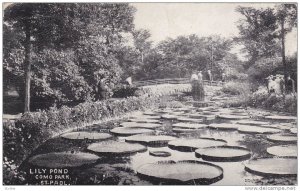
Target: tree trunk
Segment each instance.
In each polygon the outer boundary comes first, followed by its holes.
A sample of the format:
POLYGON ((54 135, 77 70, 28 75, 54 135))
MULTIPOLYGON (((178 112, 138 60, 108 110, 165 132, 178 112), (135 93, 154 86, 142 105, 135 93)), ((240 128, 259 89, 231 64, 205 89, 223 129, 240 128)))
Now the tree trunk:
POLYGON ((144 62, 144 56, 142 51, 141 53, 141 59, 142 65, 144 62))
POLYGON ((25 105, 24 112, 29 112, 30 110, 30 92, 31 74, 31 50, 30 33, 30 22, 31 21, 27 20, 24 22, 25 26, 25 58, 24 62, 25 66, 25 105))
POLYGON ((287 85, 287 69, 285 57, 285 38, 284 23, 284 18, 282 18, 281 21, 281 37, 282 47, 281 51, 282 61, 284 70, 284 74, 285 88, 287 85))

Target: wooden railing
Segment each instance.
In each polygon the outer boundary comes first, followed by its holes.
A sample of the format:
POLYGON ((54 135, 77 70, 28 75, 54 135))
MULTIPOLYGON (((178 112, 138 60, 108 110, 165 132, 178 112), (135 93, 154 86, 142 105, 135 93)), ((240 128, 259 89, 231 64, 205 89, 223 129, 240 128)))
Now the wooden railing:
MULTIPOLYGON (((138 87, 145 86, 153 85, 164 84, 186 84, 190 83, 190 79, 188 78, 167 78, 163 79, 157 79, 153 80, 137 81, 133 82, 134 85, 138 87)), ((215 81, 203 80, 204 85, 221 86, 223 85, 223 82, 219 81, 215 81)))

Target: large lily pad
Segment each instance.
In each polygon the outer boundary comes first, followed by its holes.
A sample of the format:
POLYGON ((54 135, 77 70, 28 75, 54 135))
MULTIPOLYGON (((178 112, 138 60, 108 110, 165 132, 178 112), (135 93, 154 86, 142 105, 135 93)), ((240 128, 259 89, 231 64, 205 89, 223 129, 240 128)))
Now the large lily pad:
POLYGON ((274 142, 285 143, 297 143, 298 138, 296 137, 298 136, 288 135, 282 135, 278 134, 280 135, 271 135, 267 137, 267 140, 274 142))
POLYGON ((267 148, 267 152, 272 155, 283 157, 297 157, 297 151, 298 153, 297 146, 295 145, 281 145, 279 146, 275 146, 267 148))
POLYGON ((217 117, 221 119, 232 120, 238 120, 245 119, 249 119, 249 116, 243 115, 217 115, 217 117))
POLYGON ((218 108, 214 107, 206 107, 202 108, 199 108, 198 111, 208 111, 217 112, 220 110, 218 108))
POLYGON ((132 135, 134 136, 130 136, 125 139, 126 142, 136 143, 140 143, 148 145, 166 145, 168 142, 176 139, 176 137, 161 135, 155 136, 157 135, 132 135))
POLYGON ((237 121, 236 123, 244 125, 267 125, 270 123, 262 121, 248 120, 239 120, 241 121, 237 121))
POLYGON ((293 121, 297 120, 297 117, 295 116, 286 116, 275 115, 271 116, 265 116, 265 119, 275 120, 278 121, 293 121))
POLYGON ((139 168, 137 170, 138 175, 149 180, 163 183, 164 184, 206 184, 210 184, 218 181, 223 178, 223 169, 216 165, 205 162, 195 161, 180 161, 176 162, 170 161, 159 161, 161 162, 147 164, 143 165, 139 168))
POLYGON ((177 115, 165 114, 161 116, 162 119, 175 120, 179 117, 177 115))
POLYGON ((205 128, 209 125, 204 124, 188 123, 176 123, 171 126, 177 128, 190 129, 198 129, 205 128))
POLYGON ((157 116, 157 113, 152 111, 146 111, 142 113, 145 115, 153 116, 157 116))
POLYGON ((209 125, 208 127, 213 129, 224 130, 236 130, 241 126, 237 124, 227 123, 222 123, 218 124, 214 123, 213 124, 209 124, 209 125))
POLYGON ((187 113, 182 116, 184 116, 189 118, 202 119, 206 118, 208 115, 205 115, 197 113, 187 113))
POLYGON ((71 133, 65 133, 60 136, 66 139, 75 140, 105 140, 113 137, 111 135, 107 133, 91 132, 69 132, 71 133))
POLYGON ((117 127, 119 128, 115 128, 109 131, 111 132, 111 133, 122 136, 128 136, 138 134, 147 134, 152 133, 155 131, 150 129, 139 128, 123 127, 117 127))
POLYGON ((219 146, 217 147, 213 147, 203 148, 195 150, 196 157, 202 158, 202 159, 207 161, 224 162, 230 162, 241 161, 249 159, 251 156, 250 150, 247 149, 242 147, 232 146, 219 146))
POLYGON ((270 124, 268 125, 260 125, 263 127, 277 128, 283 130, 288 130, 292 128, 289 126, 278 124, 270 124))
POLYGON ((298 130, 297 128, 291 128, 290 131, 291 133, 296 134, 297 134, 298 130))
POLYGON ((172 128, 172 131, 176 133, 190 133, 195 132, 201 129, 194 129, 180 128, 172 128))
POLYGON ((141 117, 142 118, 134 118, 128 119, 128 121, 140 123, 160 123, 160 121, 156 119, 145 118, 141 117))
POLYGON ((171 153, 166 151, 149 151, 149 155, 151 155, 157 157, 167 157, 171 156, 171 153))
POLYGON ((239 125, 241 126, 238 129, 238 131, 242 133, 255 134, 268 134, 277 133, 281 132, 281 130, 277 128, 260 127, 258 126, 243 125, 239 125))
POLYGON ((176 150, 187 152, 192 152, 199 148, 202 148, 214 146, 221 146, 226 144, 227 143, 225 140, 209 138, 199 138, 197 139, 177 139, 168 143, 169 148, 176 150))
POLYGON ((161 127, 161 124, 151 123, 144 123, 128 122, 124 122, 120 124, 120 125, 124 127, 135 128, 140 128, 151 129, 155 129, 161 127))
POLYGON ((105 141, 107 142, 94 143, 87 147, 89 148, 86 148, 90 151, 91 151, 100 155, 124 155, 131 154, 139 152, 143 152, 147 150, 148 149, 144 146, 140 144, 136 144, 123 142, 111 141, 105 141))
POLYGON ((29 159, 29 163, 35 166, 47 168, 72 168, 84 166, 93 164, 97 162, 99 158, 99 157, 93 154, 81 152, 72 153, 70 152, 54 152, 52 153, 42 154, 34 156, 29 159))
POLYGON ((248 163, 245 164, 245 170, 251 173, 256 174, 262 176, 281 177, 284 176, 297 176, 297 158, 262 158, 264 159, 253 160, 248 163))
POLYGON ((203 119, 199 119, 186 117, 178 117, 177 120, 179 121, 193 123, 202 123, 203 121, 203 119))

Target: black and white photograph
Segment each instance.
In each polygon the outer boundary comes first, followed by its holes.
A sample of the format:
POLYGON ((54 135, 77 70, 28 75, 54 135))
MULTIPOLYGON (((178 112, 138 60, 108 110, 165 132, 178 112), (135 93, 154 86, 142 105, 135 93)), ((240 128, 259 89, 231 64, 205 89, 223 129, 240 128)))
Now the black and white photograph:
POLYGON ((19 190, 15 186, 43 188, 47 186, 60 190, 65 186, 151 186, 178 185, 217 186, 241 186, 249 190, 260 187, 267 189, 271 186, 282 186, 283 190, 297 190, 298 160, 297 91, 298 33, 297 20, 298 4, 294 2, 106 2, 20 2, 2 2, 2 162, 2 190, 19 190))

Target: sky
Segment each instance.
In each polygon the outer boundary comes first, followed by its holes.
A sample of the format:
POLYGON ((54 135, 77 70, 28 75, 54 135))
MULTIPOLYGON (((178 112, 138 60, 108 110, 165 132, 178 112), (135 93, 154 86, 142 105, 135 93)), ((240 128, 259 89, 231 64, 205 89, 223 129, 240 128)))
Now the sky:
MULTIPOLYGON (((160 41, 169 37, 174 38, 181 35, 195 34, 201 37, 213 35, 219 35, 223 37, 231 37, 236 36, 240 33, 235 23, 240 19, 243 18, 241 14, 237 13, 235 9, 238 5, 247 6, 258 8, 274 7, 275 3, 197 3, 131 3, 137 10, 134 22, 137 29, 148 29, 152 35, 151 40, 156 44, 160 41)), ((288 56, 297 51, 297 33, 296 30, 286 36, 286 52, 288 56)), ((232 52, 239 52, 240 47, 236 47, 232 52)))

